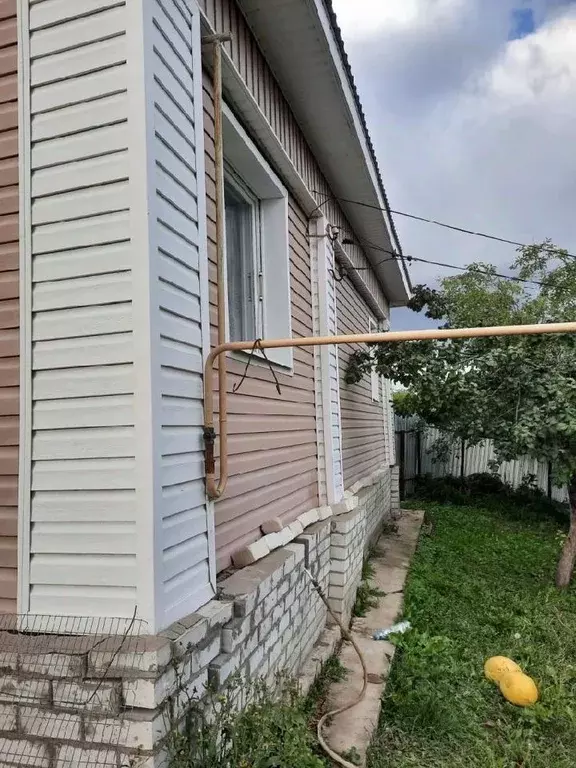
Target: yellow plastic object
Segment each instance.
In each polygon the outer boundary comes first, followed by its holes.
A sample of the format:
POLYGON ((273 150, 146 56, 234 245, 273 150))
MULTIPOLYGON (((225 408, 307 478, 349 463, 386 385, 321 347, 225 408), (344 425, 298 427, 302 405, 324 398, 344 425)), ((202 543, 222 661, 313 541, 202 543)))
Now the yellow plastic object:
POLYGON ((539 695, 538 689, 534 681, 527 675, 521 672, 514 672, 504 675, 500 682, 500 690, 503 695, 508 701, 517 706, 524 707, 532 706, 538 701, 539 695))
POLYGON ((496 656, 486 660, 484 667, 484 671, 486 678, 494 682, 499 683, 504 676, 509 673, 522 672, 521 668, 512 660, 506 657, 500 656, 496 656))

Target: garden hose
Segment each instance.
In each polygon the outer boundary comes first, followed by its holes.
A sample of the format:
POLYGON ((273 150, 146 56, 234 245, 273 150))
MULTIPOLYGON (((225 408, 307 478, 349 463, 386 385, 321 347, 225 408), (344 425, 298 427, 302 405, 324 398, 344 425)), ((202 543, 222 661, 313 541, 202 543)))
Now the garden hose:
POLYGON ((331 608, 327 599, 320 585, 309 570, 306 568, 304 569, 311 581, 316 591, 325 605, 330 615, 339 627, 341 631, 343 639, 350 642, 353 646, 360 660, 363 671, 363 686, 360 694, 357 700, 345 706, 324 714, 317 724, 317 734, 318 740, 322 748, 333 761, 344 768, 356 768, 358 766, 346 760, 332 750, 323 738, 322 729, 325 722, 330 719, 357 706, 364 698, 367 689, 368 679, 367 669, 364 657, 358 645, 352 635, 349 629, 345 628, 341 621, 335 614, 331 608))

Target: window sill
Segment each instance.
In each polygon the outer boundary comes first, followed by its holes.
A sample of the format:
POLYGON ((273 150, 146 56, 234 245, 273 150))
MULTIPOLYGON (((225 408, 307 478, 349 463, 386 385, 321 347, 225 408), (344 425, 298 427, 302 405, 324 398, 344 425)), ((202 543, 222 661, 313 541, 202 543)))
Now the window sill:
POLYGON ((231 359, 237 361, 245 366, 252 355, 252 359, 250 365, 259 368, 263 368, 269 370, 271 366, 274 371, 279 374, 290 376, 294 376, 293 354, 290 355, 291 360, 291 364, 286 365, 269 358, 269 361, 266 360, 260 351, 256 350, 253 352, 233 351, 229 352, 227 356, 231 359))

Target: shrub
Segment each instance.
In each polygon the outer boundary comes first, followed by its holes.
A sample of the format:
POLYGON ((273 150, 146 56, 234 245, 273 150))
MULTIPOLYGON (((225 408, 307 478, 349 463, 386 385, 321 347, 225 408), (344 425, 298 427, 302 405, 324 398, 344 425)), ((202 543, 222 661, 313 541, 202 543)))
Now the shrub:
POLYGON ((496 504, 503 508, 502 502, 505 501, 506 514, 516 517, 534 517, 543 516, 564 523, 569 517, 567 505, 548 499, 535 484, 535 478, 527 477, 517 489, 502 481, 498 476, 488 473, 479 473, 462 478, 451 476, 436 478, 427 475, 417 479, 415 485, 415 496, 420 500, 459 505, 489 507, 496 504))

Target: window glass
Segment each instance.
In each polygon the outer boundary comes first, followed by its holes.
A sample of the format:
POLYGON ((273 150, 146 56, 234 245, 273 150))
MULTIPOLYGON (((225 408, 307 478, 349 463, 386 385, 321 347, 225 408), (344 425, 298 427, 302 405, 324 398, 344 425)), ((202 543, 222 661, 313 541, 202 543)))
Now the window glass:
POLYGON ((229 324, 229 336, 232 341, 249 340, 257 337, 256 286, 256 240, 255 236, 257 203, 250 200, 234 185, 228 180, 225 185, 226 251, 229 324))
MULTIPOLYGON (((268 164, 229 107, 223 106, 223 136, 225 163, 224 181, 227 312, 228 318, 227 338, 232 341, 248 341, 258 338, 272 339, 292 337, 292 310, 290 284, 289 214, 288 193, 280 179, 268 164)), ((284 368, 293 368, 292 348, 268 350, 268 359, 284 368)))

